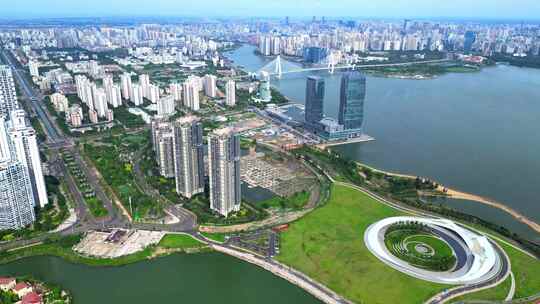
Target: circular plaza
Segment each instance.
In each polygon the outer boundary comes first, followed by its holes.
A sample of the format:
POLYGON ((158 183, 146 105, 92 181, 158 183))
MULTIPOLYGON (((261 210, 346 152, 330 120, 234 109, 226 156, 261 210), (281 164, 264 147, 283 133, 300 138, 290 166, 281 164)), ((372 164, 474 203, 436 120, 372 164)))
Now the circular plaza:
POLYGON ((492 244, 487 238, 458 225, 451 220, 404 216, 383 219, 369 226, 364 235, 364 240, 367 247, 375 256, 388 265, 409 275, 428 281, 445 284, 475 284, 491 279, 499 273, 502 267, 501 258, 492 244))

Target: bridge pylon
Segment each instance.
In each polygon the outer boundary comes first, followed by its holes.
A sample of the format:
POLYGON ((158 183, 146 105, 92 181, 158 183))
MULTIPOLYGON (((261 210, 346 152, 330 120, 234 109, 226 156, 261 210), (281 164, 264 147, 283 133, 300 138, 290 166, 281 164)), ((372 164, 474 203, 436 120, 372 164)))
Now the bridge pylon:
POLYGON ((281 79, 282 75, 282 69, 281 58, 279 54, 275 60, 275 67, 274 71, 277 76, 278 79, 281 79))
POLYGON ((327 57, 327 68, 330 74, 333 74, 335 71, 336 62, 337 62, 336 58, 334 53, 332 51, 327 57))

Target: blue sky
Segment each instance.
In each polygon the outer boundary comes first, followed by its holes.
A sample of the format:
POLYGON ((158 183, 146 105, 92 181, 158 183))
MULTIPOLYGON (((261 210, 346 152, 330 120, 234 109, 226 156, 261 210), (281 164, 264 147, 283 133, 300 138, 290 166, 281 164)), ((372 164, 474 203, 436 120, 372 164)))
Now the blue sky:
POLYGON ((315 16, 340 17, 344 16, 357 17, 381 17, 385 18, 422 17, 451 17, 511 19, 540 19, 540 0, 403 0, 224 0, 85 0, 3 0, 0 17, 65 17, 124 16, 206 16, 210 17, 221 16, 277 16, 304 17, 315 16))

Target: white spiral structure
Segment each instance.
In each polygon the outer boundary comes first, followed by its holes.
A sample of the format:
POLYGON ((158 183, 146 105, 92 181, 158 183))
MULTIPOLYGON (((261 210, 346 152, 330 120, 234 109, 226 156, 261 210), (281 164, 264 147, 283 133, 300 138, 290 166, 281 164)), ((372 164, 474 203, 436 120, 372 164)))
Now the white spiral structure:
POLYGON ((449 220, 406 216, 400 216, 383 219, 369 226, 364 235, 364 240, 368 249, 383 262, 400 271, 417 278, 437 283, 448 284, 474 284, 486 281, 498 274, 501 268, 501 258, 487 238, 477 234, 449 220), (431 271, 413 266, 395 256, 385 246, 385 233, 388 227, 400 222, 417 222, 425 225, 431 229, 451 247, 456 257, 456 268, 446 271, 431 271))

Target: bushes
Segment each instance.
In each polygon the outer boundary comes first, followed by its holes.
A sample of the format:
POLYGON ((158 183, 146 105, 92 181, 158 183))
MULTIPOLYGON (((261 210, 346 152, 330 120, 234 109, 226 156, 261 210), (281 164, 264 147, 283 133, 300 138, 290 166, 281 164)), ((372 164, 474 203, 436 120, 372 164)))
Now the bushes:
POLYGON ((133 214, 135 218, 145 217, 152 213, 156 214, 160 212, 156 203, 154 203, 151 197, 140 190, 135 183, 135 178, 130 167, 130 163, 124 159, 129 152, 130 144, 124 145, 123 139, 113 138, 111 141, 114 146, 95 146, 88 144, 84 144, 84 151, 88 157, 92 160, 107 184, 110 185, 124 206, 129 210, 133 209, 133 214))
POLYGON ((440 240, 433 236, 429 227, 421 223, 415 222, 405 222, 392 225, 385 231, 385 243, 388 249, 397 257, 413 265, 436 271, 446 271, 450 269, 455 265, 456 259, 449 246, 444 241, 440 240), (416 237, 418 238, 417 242, 428 246, 435 251, 429 254, 424 254, 410 249, 405 241, 407 239, 412 239, 416 237))

